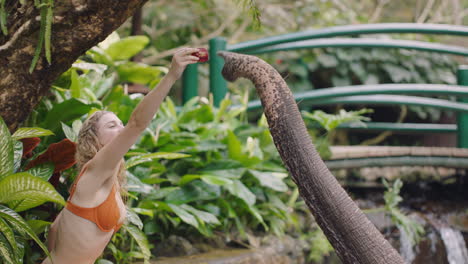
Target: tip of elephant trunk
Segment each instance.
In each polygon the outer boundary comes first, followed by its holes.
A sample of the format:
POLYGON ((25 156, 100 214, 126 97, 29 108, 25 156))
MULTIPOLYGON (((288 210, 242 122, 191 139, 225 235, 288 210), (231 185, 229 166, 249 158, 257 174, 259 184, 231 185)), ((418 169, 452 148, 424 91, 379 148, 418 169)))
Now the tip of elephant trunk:
POLYGON ((219 51, 218 50, 217 55, 223 58, 226 64, 227 63, 228 63, 233 60, 236 56, 241 55, 239 54, 227 51, 219 51))
POLYGON ((232 66, 237 63, 233 62, 235 61, 236 56, 240 55, 232 52, 224 51, 220 51, 216 53, 218 54, 217 55, 223 58, 225 63, 222 70, 222 74, 224 78, 228 81, 232 82, 236 80, 237 78, 236 68, 232 66))

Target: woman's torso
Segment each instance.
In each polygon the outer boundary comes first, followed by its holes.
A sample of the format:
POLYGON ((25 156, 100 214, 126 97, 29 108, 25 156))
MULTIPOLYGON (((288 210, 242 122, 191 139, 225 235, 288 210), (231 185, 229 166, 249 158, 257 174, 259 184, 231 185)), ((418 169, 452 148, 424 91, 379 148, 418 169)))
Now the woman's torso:
MULTIPOLYGON (((92 263, 100 256, 113 235, 114 231, 104 232, 95 223, 87 219, 81 217, 64 208, 60 213, 60 217, 56 220, 57 229, 56 234, 48 234, 55 235, 55 246, 51 253, 55 260, 53 264, 59 264, 63 263, 72 264, 77 263, 81 264, 92 263)), ((116 181, 118 169, 116 169, 111 177, 92 195, 87 194, 91 188, 87 188, 93 184, 93 177, 98 177, 98 175, 91 175, 84 173, 78 182, 75 193, 70 200, 73 204, 82 207, 97 207, 107 200, 109 196, 116 181)), ((120 215, 118 223, 123 223, 126 215, 126 209, 119 192, 116 190, 114 199, 117 204, 120 215)))

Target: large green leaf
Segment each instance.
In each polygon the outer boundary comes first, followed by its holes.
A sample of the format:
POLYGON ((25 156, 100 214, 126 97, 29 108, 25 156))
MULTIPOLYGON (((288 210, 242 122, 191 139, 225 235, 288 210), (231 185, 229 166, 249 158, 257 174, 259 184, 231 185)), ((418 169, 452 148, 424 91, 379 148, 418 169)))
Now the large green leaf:
POLYGON ((126 219, 131 223, 136 226, 141 230, 143 229, 143 224, 141 220, 135 211, 133 211, 133 208, 129 208, 128 210, 127 208, 127 215, 126 219))
POLYGON ((153 187, 150 185, 144 183, 137 177, 128 171, 127 172, 127 190, 130 191, 139 193, 148 194, 153 190, 153 187))
POLYGON ((149 260, 151 256, 151 253, 148 241, 146 235, 140 230, 137 227, 128 225, 124 225, 123 228, 131 235, 138 245, 144 256, 145 256, 144 261, 145 264, 149 264, 149 260))
POLYGON ((0 219, 0 234, 3 234, 4 238, 5 236, 6 241, 10 246, 14 255, 18 256, 18 248, 17 243, 15 238, 14 233, 10 226, 1 218, 0 219))
POLYGON ((233 184, 233 181, 231 179, 218 176, 207 175, 203 175, 201 178, 203 181, 209 184, 223 186, 229 185, 233 184))
POLYGON ((81 96, 81 91, 80 82, 78 76, 78 75, 75 69, 72 69, 71 72, 71 81, 70 88, 71 96, 74 98, 80 98, 81 96))
POLYGON ((228 150, 229 156, 230 158, 238 161, 242 160, 242 151, 241 146, 242 146, 241 142, 237 137, 232 131, 228 131, 227 140, 228 146, 228 150))
POLYGON ((65 122, 76 119, 89 112, 93 107, 100 108, 100 105, 96 103, 89 103, 79 100, 75 98, 70 99, 65 101, 59 104, 54 105, 52 109, 48 113, 45 120, 41 125, 41 127, 46 127, 53 131, 54 131, 60 126, 60 122, 65 122))
POLYGON ((181 187, 165 187, 155 190, 153 189, 149 195, 148 194, 147 198, 153 200, 158 200, 164 198, 170 194, 172 192, 179 189, 181 187))
POLYGON ((86 56, 87 54, 93 61, 97 63, 102 64, 109 66, 113 66, 113 62, 114 63, 112 59, 102 48, 95 46, 86 52, 86 56))
POLYGON ((39 178, 45 181, 48 181, 53 174, 54 168, 54 167, 53 163, 44 163, 30 169, 25 172, 27 172, 34 176, 39 178))
POLYGON ((247 204, 247 207, 248 209, 255 218, 262 224, 266 231, 267 230, 268 232, 268 227, 265 223, 260 213, 255 207, 256 206, 247 204))
POLYGON ((38 235, 44 232, 47 226, 51 225, 53 223, 46 221, 40 220, 36 220, 35 219, 31 220, 28 220, 27 223, 31 228, 34 232, 34 233, 38 235))
POLYGON ((22 127, 15 131, 15 132, 12 136, 13 139, 17 140, 25 138, 37 137, 53 135, 55 134, 52 131, 38 127, 22 127))
POLYGON ((195 217, 187 211, 180 206, 173 204, 168 204, 169 206, 173 211, 182 221, 195 227, 196 228, 200 227, 199 226, 199 224, 195 217))
POLYGON ((18 263, 16 260, 14 252, 11 248, 10 244, 3 234, 1 232, 0 234, 0 260, 4 260, 6 264, 14 264, 18 263))
POLYGON ((154 153, 147 154, 141 155, 140 155, 130 158, 126 163, 126 167, 127 169, 142 163, 151 161, 155 159, 178 159, 183 158, 190 157, 190 155, 179 153, 158 152, 154 153))
POLYGON ((149 38, 145 36, 139 35, 141 36, 131 36, 124 38, 120 39, 120 40, 109 45, 105 51, 114 61, 119 60, 128 60, 143 50, 145 46, 149 43, 149 38))
POLYGON ((208 184, 199 180, 195 180, 181 187, 180 189, 173 191, 166 196, 166 201, 175 204, 181 204, 190 202, 195 201, 209 200, 219 198, 221 194, 220 186, 212 185, 208 184))
POLYGON ((143 215, 149 216, 152 219, 154 216, 154 212, 153 210, 141 208, 133 207, 132 210, 137 213, 143 215))
POLYGON ((191 174, 187 174, 185 175, 179 180, 178 185, 181 186, 182 186, 194 180, 199 179, 203 176, 201 175, 191 174))
POLYGON ((216 170, 202 170, 203 174, 207 174, 219 177, 229 178, 236 179, 240 179, 244 173, 246 169, 244 168, 232 168, 234 169, 216 170))
POLYGON ((70 127, 64 123, 60 121, 62 129, 66 137, 67 138, 71 141, 73 142, 77 142, 78 134, 75 134, 74 130, 70 127))
POLYGON ((13 209, 19 212, 35 207, 49 201, 64 205, 66 204, 63 198, 55 189, 51 184, 26 172, 21 172, 9 176, 0 181, 0 203, 6 203, 13 209))
POLYGON ((127 62, 117 66, 117 71, 122 82, 130 82, 142 84, 147 84, 162 76, 162 75, 166 70, 166 68, 153 66, 150 66, 143 64, 132 62, 127 62))
POLYGON ((14 159, 13 142, 11 138, 11 135, 6 125, 0 116, 0 180, 5 177, 13 173, 14 163, 14 159))
POLYGON ((39 245, 46 254, 50 257, 50 254, 46 247, 37 236, 31 228, 24 220, 21 216, 11 209, 2 205, 0 205, 0 218, 3 218, 9 225, 13 227, 14 230, 25 236, 29 236, 31 238, 39 245))
POLYGON ((255 204, 256 198, 256 197, 241 181, 237 180, 233 180, 233 184, 223 186, 233 195, 236 196, 245 201, 248 205, 252 205, 255 204))
POLYGON ((253 170, 249 170, 249 171, 254 177, 258 179, 260 185, 270 188, 276 191, 283 192, 287 191, 288 189, 287 185, 281 180, 286 177, 287 177, 287 173, 269 172, 264 172, 253 170))
POLYGON ((189 212, 202 221, 210 224, 219 225, 220 223, 216 216, 208 212, 199 210, 189 205, 185 204, 181 205, 180 206, 180 207, 189 212))
POLYGON ((195 108, 188 111, 184 112, 181 113, 178 121, 179 124, 185 124, 193 122, 198 123, 207 123, 213 121, 215 117, 213 111, 213 107, 210 105, 204 104, 206 105, 201 105, 195 108))

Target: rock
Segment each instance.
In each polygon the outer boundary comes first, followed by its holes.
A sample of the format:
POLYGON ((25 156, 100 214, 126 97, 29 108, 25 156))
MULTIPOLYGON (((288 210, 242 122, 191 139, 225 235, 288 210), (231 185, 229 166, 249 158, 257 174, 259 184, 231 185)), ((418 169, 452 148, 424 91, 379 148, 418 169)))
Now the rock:
POLYGON ((188 240, 182 237, 172 235, 167 239, 162 242, 157 244, 155 248, 156 254, 159 256, 173 257, 174 256, 185 256, 194 254, 199 253, 199 250, 193 246, 188 240))

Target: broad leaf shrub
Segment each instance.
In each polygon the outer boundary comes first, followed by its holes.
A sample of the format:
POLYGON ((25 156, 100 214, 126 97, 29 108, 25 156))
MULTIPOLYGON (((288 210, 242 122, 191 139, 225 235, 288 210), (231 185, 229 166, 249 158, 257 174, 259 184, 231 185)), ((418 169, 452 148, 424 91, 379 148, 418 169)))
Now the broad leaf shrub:
POLYGON ((283 179, 288 175, 281 164, 267 127, 250 125, 238 120, 238 115, 246 108, 242 106, 231 107, 229 98, 223 101, 220 108, 216 108, 205 100, 196 97, 178 110, 169 97, 162 105, 158 114, 134 148, 128 154, 127 160, 128 176, 128 188, 132 196, 132 211, 141 215, 143 230, 149 241, 161 241, 172 234, 213 236, 216 232, 245 238, 247 232, 266 231, 281 235, 292 221, 290 211, 283 201, 284 195, 290 189, 283 179))
MULTIPOLYGON (((27 252, 30 248, 29 242, 33 241, 49 256, 49 252, 39 236, 50 223, 36 218, 27 220, 19 214, 41 205, 46 202, 52 202, 62 206, 65 204, 65 200, 46 179, 52 175, 54 168, 50 167, 41 169, 33 168, 24 172, 22 167, 25 163, 23 159, 23 143, 19 140, 23 139, 51 135, 51 131, 39 128, 19 128, 12 136, 2 118, 0 116, 0 263, 10 264, 17 263, 24 263, 23 259, 28 256, 27 252)), ((26 263, 33 263, 31 257, 26 263)))

